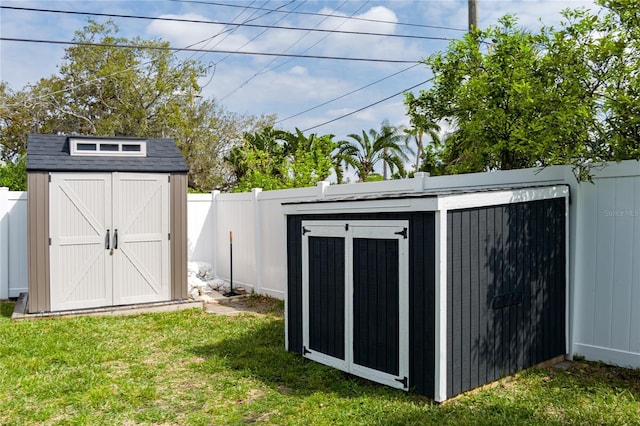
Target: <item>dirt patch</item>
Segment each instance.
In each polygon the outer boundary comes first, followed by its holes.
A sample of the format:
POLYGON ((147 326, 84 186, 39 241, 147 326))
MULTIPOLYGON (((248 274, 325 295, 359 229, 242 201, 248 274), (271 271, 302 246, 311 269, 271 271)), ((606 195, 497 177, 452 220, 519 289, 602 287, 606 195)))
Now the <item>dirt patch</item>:
POLYGON ((283 301, 271 297, 259 295, 251 295, 243 297, 237 298, 231 300, 222 300, 218 302, 210 302, 206 304, 206 311, 224 315, 232 315, 242 313, 254 313, 260 315, 267 315, 284 316, 284 305, 283 301))

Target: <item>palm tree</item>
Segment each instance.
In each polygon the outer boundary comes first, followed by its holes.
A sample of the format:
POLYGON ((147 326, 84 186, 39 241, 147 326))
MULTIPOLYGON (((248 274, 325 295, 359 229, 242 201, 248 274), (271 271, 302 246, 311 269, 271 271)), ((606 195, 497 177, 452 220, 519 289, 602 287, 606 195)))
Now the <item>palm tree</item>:
POLYGON ((382 161, 384 169, 384 174, 383 179, 386 179, 386 166, 388 166, 393 174, 395 168, 400 175, 404 175, 404 162, 408 159, 399 143, 404 136, 399 132, 397 127, 391 126, 384 121, 379 132, 374 129, 370 129, 368 133, 363 130, 361 135, 357 134, 351 134, 347 136, 353 140, 351 141, 346 140, 338 142, 338 146, 336 157, 340 163, 344 163, 347 169, 350 165, 355 168, 361 181, 365 181, 373 174, 376 164, 382 161))
POLYGON ((441 129, 435 118, 433 111, 429 104, 425 105, 421 102, 420 98, 416 98, 414 94, 409 92, 405 97, 405 103, 408 115, 410 117, 411 129, 404 132, 407 134, 407 145, 413 139, 417 147, 415 164, 414 165, 414 172, 420 171, 420 161, 425 149, 423 138, 425 134, 429 136, 431 140, 431 144, 434 148, 438 148, 441 143, 441 139, 439 134, 441 129))
POLYGON ((413 128, 404 131, 406 134, 406 141, 408 146, 410 141, 415 142, 417 149, 415 153, 416 157, 414 167, 414 171, 416 172, 420 170, 420 160, 424 150, 423 138, 425 134, 429 136, 431 144, 435 147, 439 146, 441 141, 439 133, 441 129, 439 125, 435 122, 430 120, 425 117, 424 119, 417 122, 413 118, 411 121, 413 128))

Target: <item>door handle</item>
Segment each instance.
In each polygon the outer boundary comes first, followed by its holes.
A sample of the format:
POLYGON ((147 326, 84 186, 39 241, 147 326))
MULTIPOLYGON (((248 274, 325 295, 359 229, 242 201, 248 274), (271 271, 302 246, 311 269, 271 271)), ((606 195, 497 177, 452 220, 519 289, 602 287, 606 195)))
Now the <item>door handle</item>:
POLYGON ((110 231, 111 230, 107 229, 106 236, 106 249, 109 250, 110 248, 110 231))
POLYGON ((113 247, 114 249, 118 249, 118 230, 116 229, 114 229, 114 242, 113 247))

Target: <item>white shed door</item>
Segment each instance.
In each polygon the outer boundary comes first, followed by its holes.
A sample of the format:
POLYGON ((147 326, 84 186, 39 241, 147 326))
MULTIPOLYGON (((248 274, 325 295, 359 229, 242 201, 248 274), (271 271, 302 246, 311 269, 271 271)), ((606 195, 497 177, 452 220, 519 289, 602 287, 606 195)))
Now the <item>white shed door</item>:
POLYGON ((51 241, 50 252, 51 266, 50 291, 51 311, 169 300, 170 296, 169 275, 169 191, 168 176, 164 174, 86 173, 51 174, 50 195, 50 225, 51 241))
POLYGON ((111 174, 63 174, 51 174, 49 219, 50 225, 50 302, 52 310, 66 310, 111 305, 113 301, 111 287, 112 258, 106 248, 109 243, 107 234, 111 227, 111 199, 112 179, 111 174))
POLYGON ((113 305, 166 301, 170 298, 169 273, 169 192, 168 175, 164 174, 137 174, 113 173, 113 218, 114 238, 117 238, 117 248, 114 244, 113 267, 113 305))

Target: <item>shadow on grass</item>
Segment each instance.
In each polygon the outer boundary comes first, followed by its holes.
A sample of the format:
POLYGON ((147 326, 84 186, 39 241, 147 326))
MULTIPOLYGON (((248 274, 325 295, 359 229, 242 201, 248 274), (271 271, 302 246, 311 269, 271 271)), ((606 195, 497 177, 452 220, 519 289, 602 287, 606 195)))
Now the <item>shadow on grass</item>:
POLYGON ((0 302, 0 317, 11 318, 12 315, 14 310, 15 304, 15 302, 11 301, 3 300, 1 301, 0 302))
POLYGON ((255 379, 280 392, 301 395, 307 395, 317 392, 331 392, 343 396, 352 396, 365 393, 369 394, 394 395, 399 398, 406 398, 406 393, 370 382, 306 359, 300 355, 286 351, 284 344, 284 320, 273 320, 273 321, 248 324, 242 323, 242 331, 217 343, 190 348, 193 353, 204 358, 216 357, 228 367, 243 376, 255 379))

